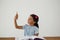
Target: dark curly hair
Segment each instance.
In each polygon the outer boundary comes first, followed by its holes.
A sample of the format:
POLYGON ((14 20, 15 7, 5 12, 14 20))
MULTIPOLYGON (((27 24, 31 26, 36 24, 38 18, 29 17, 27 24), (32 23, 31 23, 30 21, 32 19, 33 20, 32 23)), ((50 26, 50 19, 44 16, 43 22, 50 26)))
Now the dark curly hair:
POLYGON ((35 27, 39 28, 38 21, 39 21, 39 17, 37 15, 33 14, 29 15, 32 16, 33 19, 35 23, 34 26, 37 26, 35 27))

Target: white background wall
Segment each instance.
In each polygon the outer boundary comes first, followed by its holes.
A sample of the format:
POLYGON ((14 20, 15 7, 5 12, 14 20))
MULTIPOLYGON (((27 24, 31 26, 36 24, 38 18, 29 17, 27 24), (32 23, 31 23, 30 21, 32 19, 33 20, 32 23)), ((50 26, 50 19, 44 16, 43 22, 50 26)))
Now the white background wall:
POLYGON ((39 36, 60 36, 60 30, 59 32, 60 28, 60 0, 0 0, 0 37, 9 37, 13 36, 11 37, 18 36, 23 36, 24 32, 23 34, 23 30, 19 30, 14 27, 14 17, 16 13, 16 11, 18 11, 19 17, 18 21, 17 21, 19 25, 23 25, 27 23, 27 19, 30 14, 33 13, 37 14, 40 18, 39 23, 40 28, 39 31, 39 36))

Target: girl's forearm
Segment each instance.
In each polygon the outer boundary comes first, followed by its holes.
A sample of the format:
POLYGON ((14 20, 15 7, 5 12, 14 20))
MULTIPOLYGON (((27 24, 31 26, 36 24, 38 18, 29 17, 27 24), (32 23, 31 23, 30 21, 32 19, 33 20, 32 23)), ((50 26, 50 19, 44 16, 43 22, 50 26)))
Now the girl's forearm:
POLYGON ((38 34, 33 34, 36 36, 40 35, 37 33, 38 34))
POLYGON ((18 25, 17 24, 16 20, 14 20, 15 27, 17 28, 18 25))
POLYGON ((18 26, 17 21, 14 19, 15 28, 19 29, 23 29, 23 27, 22 26, 18 26))

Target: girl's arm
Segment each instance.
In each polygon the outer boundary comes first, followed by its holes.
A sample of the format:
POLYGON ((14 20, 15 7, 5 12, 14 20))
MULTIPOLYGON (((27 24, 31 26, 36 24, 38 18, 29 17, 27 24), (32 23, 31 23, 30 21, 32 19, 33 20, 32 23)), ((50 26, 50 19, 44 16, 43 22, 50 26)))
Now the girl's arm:
POLYGON ((14 20, 15 27, 18 29, 23 29, 23 27, 22 26, 18 26, 17 22, 18 16, 18 12, 17 12, 15 17, 14 20))
POLYGON ((38 34, 33 34, 36 36, 40 35, 37 33, 38 34))
POLYGON ((35 27, 35 32, 34 30, 35 34, 33 35, 38 36, 39 34, 39 28, 35 27))

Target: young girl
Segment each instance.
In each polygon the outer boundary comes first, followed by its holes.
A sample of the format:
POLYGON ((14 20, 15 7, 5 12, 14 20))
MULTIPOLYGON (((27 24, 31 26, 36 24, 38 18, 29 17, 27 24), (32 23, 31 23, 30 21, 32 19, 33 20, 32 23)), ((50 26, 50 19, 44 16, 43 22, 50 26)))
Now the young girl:
POLYGON ((16 15, 14 19, 14 23, 16 28, 19 29, 23 29, 24 31, 24 36, 38 36, 39 32, 38 33, 39 28, 38 24, 39 18, 37 15, 33 14, 30 15, 28 19, 28 24, 30 25, 25 24, 24 26, 18 26, 17 21, 16 21, 18 18, 18 13, 16 13, 16 15))

